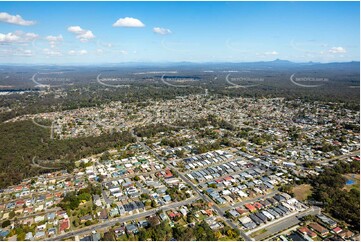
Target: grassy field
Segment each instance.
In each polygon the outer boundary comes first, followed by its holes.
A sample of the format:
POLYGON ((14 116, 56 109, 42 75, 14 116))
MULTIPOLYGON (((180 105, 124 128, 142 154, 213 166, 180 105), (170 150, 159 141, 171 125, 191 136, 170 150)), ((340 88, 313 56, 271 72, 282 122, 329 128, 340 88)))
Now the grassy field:
POLYGON ((353 188, 358 189, 356 190, 360 190, 360 174, 344 174, 346 175, 342 175, 348 180, 353 180, 355 183, 352 185, 345 185, 344 189, 347 189, 345 190, 349 191, 353 188))
POLYGON ((312 187, 308 184, 303 184, 301 185, 296 186, 293 188, 293 192, 294 194, 296 199, 300 201, 302 201, 306 200, 309 195, 311 195, 312 191, 311 190, 312 187))

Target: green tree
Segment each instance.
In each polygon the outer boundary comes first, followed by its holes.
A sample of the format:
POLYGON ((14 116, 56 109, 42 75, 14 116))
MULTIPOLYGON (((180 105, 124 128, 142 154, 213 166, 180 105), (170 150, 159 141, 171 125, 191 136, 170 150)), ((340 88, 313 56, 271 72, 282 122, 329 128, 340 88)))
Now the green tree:
POLYGON ((2 228, 8 227, 11 223, 10 220, 4 220, 6 221, 2 222, 2 228))

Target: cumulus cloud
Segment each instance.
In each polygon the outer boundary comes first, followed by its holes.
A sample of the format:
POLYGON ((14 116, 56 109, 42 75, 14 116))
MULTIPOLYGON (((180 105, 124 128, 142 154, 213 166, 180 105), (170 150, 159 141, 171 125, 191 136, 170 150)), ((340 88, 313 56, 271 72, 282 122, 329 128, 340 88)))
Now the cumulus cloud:
POLYGON ((3 22, 24 26, 28 26, 33 25, 37 22, 34 21, 31 21, 25 20, 19 15, 12 15, 8 13, 4 12, 0 12, 0 21, 3 22))
POLYGON ((63 41, 63 37, 62 35, 54 36, 50 35, 45 38, 49 43, 52 49, 53 48, 57 45, 56 44, 63 41))
POLYGON ((70 55, 83 55, 88 54, 88 51, 86 50, 81 50, 77 51, 75 50, 71 50, 67 53, 70 55))
POLYGON ((58 42, 63 40, 63 39, 62 35, 54 36, 49 35, 49 36, 46 37, 46 41, 47 40, 51 42, 58 42))
POLYGON ((332 47, 329 51, 330 53, 335 54, 346 53, 346 49, 342 47, 332 47))
POLYGON ((165 35, 173 33, 171 31, 171 30, 164 28, 158 27, 154 27, 153 30, 153 32, 161 35, 165 35))
POLYGON ((0 43, 14 43, 29 42, 34 40, 38 38, 39 37, 37 34, 33 33, 25 33, 21 31, 17 31, 13 33, 11 32, 6 34, 0 33, 0 43))
POLYGON ((20 37, 17 35, 16 35, 13 33, 4 34, 0 33, 0 43, 3 43, 16 42, 20 40, 20 37))
POLYGON ((93 31, 83 29, 79 26, 70 26, 69 28, 68 26, 68 31, 76 35, 76 38, 80 40, 82 42, 86 42, 90 40, 91 39, 95 38, 95 35, 91 32, 93 31))
POLYGON ((46 49, 48 48, 44 49, 43 50, 45 54, 45 55, 50 56, 62 56, 62 53, 59 51, 54 50, 50 49, 46 49))
POLYGON ((145 27, 145 25, 138 19, 130 17, 127 17, 123 18, 119 18, 113 25, 113 27, 145 27))

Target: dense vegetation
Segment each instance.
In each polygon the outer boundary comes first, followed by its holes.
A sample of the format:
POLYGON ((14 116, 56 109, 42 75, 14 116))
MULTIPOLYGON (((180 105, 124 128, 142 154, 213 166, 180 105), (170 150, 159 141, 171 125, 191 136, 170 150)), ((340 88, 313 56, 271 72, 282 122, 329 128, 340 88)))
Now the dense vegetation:
POLYGON ((19 121, 21 122, 5 123, 0 124, 0 188, 20 182, 22 179, 49 171, 32 165, 32 159, 35 157, 40 160, 50 160, 46 165, 52 164, 59 169, 67 169, 70 171, 73 169, 75 161, 95 153, 100 153, 110 148, 114 148, 121 147, 127 144, 135 141, 131 134, 127 132, 108 134, 104 134, 97 137, 89 137, 61 140, 56 140, 50 139, 50 134, 49 130, 36 126, 30 121, 19 121), (53 161, 60 159, 60 162, 53 161))
MULTIPOLYGON (((145 241, 149 240, 156 241, 215 241, 223 238, 230 240, 235 240, 239 239, 239 232, 227 227, 227 226, 217 231, 213 231, 205 221, 203 221, 192 226, 183 226, 176 224, 173 228, 169 225, 169 221, 164 221, 158 224, 152 224, 152 222, 148 228, 141 228, 138 233, 134 235, 130 234, 120 238, 122 240, 132 240, 145 241)), ((112 230, 104 235, 104 240, 115 240, 115 235, 112 230)))
POLYGON ((358 174, 360 171, 360 164, 357 160, 350 163, 340 162, 332 168, 328 168, 318 176, 312 177, 311 184, 313 187, 312 199, 316 201, 324 203, 324 209, 336 218, 344 221, 349 224, 355 229, 359 230, 360 226, 360 190, 358 189, 352 188, 349 192, 344 189, 346 180, 341 174, 354 173, 358 174))
POLYGON ((99 195, 101 194, 101 190, 99 186, 95 186, 90 183, 89 183, 87 188, 82 189, 78 191, 72 192, 67 193, 63 199, 59 204, 59 208, 60 207, 64 210, 68 211, 69 210, 73 210, 77 209, 82 201, 91 201, 92 199, 92 195, 99 195))

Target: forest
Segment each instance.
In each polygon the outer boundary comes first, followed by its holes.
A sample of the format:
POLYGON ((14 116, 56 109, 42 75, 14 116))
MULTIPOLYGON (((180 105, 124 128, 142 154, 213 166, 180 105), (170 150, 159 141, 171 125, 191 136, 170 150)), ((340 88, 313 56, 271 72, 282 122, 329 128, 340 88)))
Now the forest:
POLYGON ((129 132, 122 132, 110 134, 105 134, 95 137, 86 137, 82 138, 58 140, 50 139, 49 130, 35 125, 30 121, 21 121, 0 124, 0 188, 19 183, 23 179, 50 171, 32 165, 32 159, 35 157, 40 160, 48 160, 50 164, 55 160, 60 160, 55 167, 59 169, 66 169, 70 172, 74 167, 74 161, 81 159, 90 155, 103 152, 111 148, 119 148, 135 141, 129 132))
POLYGON ((344 162, 340 162, 333 167, 325 169, 325 171, 318 175, 311 178, 310 182, 313 187, 312 191, 313 191, 311 199, 315 201, 324 203, 324 210, 336 218, 342 220, 351 225, 354 229, 359 230, 360 224, 360 189, 351 188, 349 192, 344 188, 346 183, 346 179, 343 174, 353 173, 360 174, 360 165, 359 161, 353 161, 350 163, 344 162))

